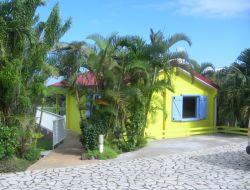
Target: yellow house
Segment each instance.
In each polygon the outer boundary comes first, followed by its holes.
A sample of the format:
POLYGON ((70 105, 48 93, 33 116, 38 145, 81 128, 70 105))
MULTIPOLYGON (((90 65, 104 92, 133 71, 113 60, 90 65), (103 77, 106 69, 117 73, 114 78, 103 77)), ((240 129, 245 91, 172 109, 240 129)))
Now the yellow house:
MULTIPOLYGON (((195 72, 191 74, 181 69, 177 69, 172 76, 172 81, 174 88, 174 92, 167 90, 162 93, 155 93, 152 99, 158 99, 165 111, 161 110, 153 113, 149 113, 145 134, 150 137, 158 139, 165 138, 170 138, 188 136, 192 135, 213 133, 215 131, 216 121, 216 99, 218 87, 215 83, 195 72)), ((80 133, 80 116, 75 96, 68 94, 66 97, 66 123, 68 128, 76 132, 80 133)), ((92 74, 88 74, 79 79, 79 83, 85 86, 91 86, 95 85, 95 78, 92 74)), ((61 87, 60 82, 51 86, 61 87)))
POLYGON ((163 105, 163 109, 166 111, 159 111, 154 114, 149 114, 148 118, 146 131, 146 135, 157 139, 166 138, 170 138, 187 136, 199 134, 206 134, 215 132, 216 122, 217 109, 216 102, 216 98, 217 94, 218 86, 210 80, 195 72, 191 74, 179 68, 172 76, 172 81, 174 88, 174 92, 167 90, 163 93, 158 93, 154 94, 152 99, 160 99, 163 105))

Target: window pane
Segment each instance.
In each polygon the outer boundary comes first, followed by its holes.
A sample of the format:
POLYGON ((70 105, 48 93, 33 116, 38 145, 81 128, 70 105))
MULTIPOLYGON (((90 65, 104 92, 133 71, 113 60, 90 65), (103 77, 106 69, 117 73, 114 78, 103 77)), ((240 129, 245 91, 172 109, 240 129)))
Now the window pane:
POLYGON ((197 97, 183 97, 183 118, 195 118, 196 116, 196 109, 197 97))

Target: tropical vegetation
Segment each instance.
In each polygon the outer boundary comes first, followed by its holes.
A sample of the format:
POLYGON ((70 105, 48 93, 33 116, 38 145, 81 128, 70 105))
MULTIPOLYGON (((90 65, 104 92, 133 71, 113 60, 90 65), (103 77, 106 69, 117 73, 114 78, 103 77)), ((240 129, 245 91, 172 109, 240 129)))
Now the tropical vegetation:
POLYGON ((86 46, 86 43, 72 43, 67 45, 63 44, 58 48, 59 53, 52 57, 52 64, 62 70, 65 77, 69 81, 71 92, 75 93, 78 102, 81 118, 81 124, 82 134, 81 141, 86 150, 93 150, 97 148, 99 134, 104 134, 106 139, 112 146, 116 146, 123 151, 128 151, 133 150, 144 145, 145 143, 144 131, 146 126, 147 116, 150 110, 155 109, 164 109, 161 107, 153 107, 151 100, 154 92, 164 92, 166 88, 172 90, 171 75, 175 66, 181 66, 177 60, 180 59, 188 59, 186 52, 171 52, 170 48, 179 41, 185 41, 191 46, 191 40, 184 34, 175 34, 166 39, 161 31, 155 32, 151 29, 150 38, 150 43, 137 36, 120 36, 113 34, 106 38, 98 34, 91 35, 87 38, 94 41, 94 46, 86 46), (81 68, 88 72, 93 73, 96 78, 96 84, 94 88, 87 89, 78 85, 75 81, 77 77, 81 72, 81 68), (81 96, 85 96, 90 106, 91 114, 88 119, 84 119, 83 115, 87 107, 81 103, 81 96), (159 71, 163 71, 164 77, 159 78, 159 71), (72 66, 66 69, 67 64, 72 66), (74 59, 70 58, 74 53, 74 59), (77 56, 82 58, 77 60, 77 56))
POLYGON ((200 64, 195 60, 194 59, 190 59, 189 62, 192 66, 192 69, 196 72, 208 78, 214 79, 215 70, 215 66, 211 63, 207 62, 204 62, 200 64))
POLYGON ((13 0, 11 1, 0 1, 0 87, 1 91, 0 96, 0 159, 8 159, 14 156, 28 160, 34 160, 38 158, 40 153, 36 145, 37 140, 41 135, 35 130, 34 113, 36 107, 42 104, 43 99, 46 94, 45 82, 48 77, 55 73, 55 69, 46 63, 48 53, 70 27, 71 20, 69 19, 62 23, 59 14, 59 6, 55 5, 46 21, 40 21, 39 17, 36 13, 37 8, 44 5, 44 0, 13 0))
POLYGON ((173 52, 171 48, 181 40, 191 46, 191 40, 184 34, 178 33, 166 38, 161 31, 150 30, 149 42, 138 36, 119 36, 116 32, 107 37, 95 33, 86 38, 93 43, 91 45, 83 41, 67 43, 59 43, 60 39, 70 27, 71 19, 61 22, 58 4, 54 6, 47 20, 41 22, 36 12, 37 8, 44 5, 44 0, 13 0, 9 1, 0 1, 0 107, 0 159, 2 163, 6 159, 15 168, 14 162, 21 159, 21 163, 38 159, 40 153, 39 146, 48 147, 38 140, 41 136, 35 127, 34 113, 37 106, 46 104, 45 99, 48 92, 44 84, 48 77, 56 75, 63 76, 68 85, 67 93, 71 93, 77 99, 81 122, 81 141, 89 157, 93 156, 99 158, 103 157, 97 152, 98 140, 98 135, 103 134, 108 148, 105 153, 107 158, 111 155, 116 156, 117 152, 134 150, 145 145, 147 139, 144 132, 147 125, 147 117, 149 113, 153 113, 158 110, 165 110, 161 101, 153 98, 155 93, 166 93, 166 89, 173 91, 174 87, 171 81, 172 74, 176 67, 180 67, 190 72, 194 71, 216 81, 220 87, 218 98, 218 124, 224 124, 247 127, 250 114, 250 49, 245 49, 234 63, 230 66, 217 71, 211 63, 200 63, 189 58, 186 52, 173 52), (96 84, 91 88, 83 87, 77 83, 78 76, 89 72, 96 78, 96 84), (86 119, 85 114, 86 109, 91 112, 86 119), (82 97, 86 97, 85 102, 82 97))
POLYGON ((218 99, 219 119, 219 124, 229 125, 230 126, 247 127, 249 122, 250 114, 250 48, 247 48, 240 54, 236 61, 230 66, 224 68, 216 73, 216 80, 220 88, 218 99))
MULTIPOLYGON (((106 139, 111 147, 126 151, 134 150, 142 146, 146 143, 146 138, 144 132, 149 111, 153 113, 156 109, 165 110, 160 102, 156 103, 152 101, 152 96, 156 93, 165 93, 165 89, 174 90, 171 81, 171 75, 175 67, 181 67, 191 72, 192 70, 204 76, 216 81, 220 86, 218 102, 219 112, 218 119, 218 124, 223 125, 227 124, 245 127, 249 116, 249 105, 246 100, 240 104, 237 98, 237 94, 230 108, 224 100, 232 101, 227 84, 232 91, 233 88, 231 80, 237 80, 231 76, 232 69, 238 72, 237 77, 240 71, 243 75, 247 66, 246 60, 241 55, 238 62, 233 64, 230 69, 226 68, 216 72, 214 65, 210 63, 201 63, 189 58, 185 52, 171 52, 169 48, 179 41, 185 41, 191 46, 189 38, 183 34, 176 34, 166 39, 161 31, 155 32, 151 29, 150 34, 150 43, 137 36, 119 36, 115 34, 105 37, 98 34, 89 35, 88 39, 94 41, 94 45, 90 45, 85 42, 74 42, 67 44, 59 44, 53 52, 50 63, 57 68, 68 82, 69 86, 69 91, 76 96, 80 113, 82 134, 81 141, 86 150, 91 152, 97 152, 98 138, 98 134, 104 134, 106 139), (76 83, 77 76, 87 72, 92 73, 96 78, 96 84, 94 88, 86 88, 76 83), (87 108, 92 113, 87 120, 84 115, 87 108), (159 77, 160 70, 164 72, 164 77, 159 77), (87 103, 80 97, 87 97, 87 103), (226 112, 228 116, 222 117, 226 112), (230 109, 232 111, 223 111, 230 109), (238 108, 233 104, 237 104, 238 108)), ((242 87, 242 96, 246 95, 248 83, 244 83, 242 87)), ((249 80, 242 75, 242 82, 249 80)))

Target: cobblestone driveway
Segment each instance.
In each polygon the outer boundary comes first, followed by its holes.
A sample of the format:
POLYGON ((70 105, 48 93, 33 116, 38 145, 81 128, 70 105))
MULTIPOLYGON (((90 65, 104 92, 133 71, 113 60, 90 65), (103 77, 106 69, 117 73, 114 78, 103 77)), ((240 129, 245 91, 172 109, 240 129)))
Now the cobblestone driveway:
POLYGON ((151 158, 145 158, 126 161, 112 161, 96 164, 81 166, 66 168, 51 169, 36 171, 31 171, 14 174, 8 174, 0 175, 0 190, 9 189, 13 190, 18 189, 60 189, 64 190, 69 189, 92 189, 90 190, 99 189, 148 189, 196 189, 200 190, 207 189, 211 190, 222 189, 228 189, 239 190, 250 189, 250 156, 243 152, 247 143, 237 143, 199 151, 195 151, 187 153, 165 156, 159 156, 151 158))

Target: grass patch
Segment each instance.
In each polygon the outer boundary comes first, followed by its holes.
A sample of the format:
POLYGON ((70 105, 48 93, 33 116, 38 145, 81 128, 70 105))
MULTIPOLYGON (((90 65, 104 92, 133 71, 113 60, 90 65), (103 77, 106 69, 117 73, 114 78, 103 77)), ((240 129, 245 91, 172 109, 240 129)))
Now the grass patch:
POLYGON ((0 173, 5 173, 14 172, 25 171, 30 165, 34 163, 34 161, 29 161, 25 159, 22 159, 14 157, 12 158, 0 160, 0 173))
POLYGON ((52 143, 52 138, 47 137, 43 137, 39 139, 38 138, 37 144, 37 148, 44 151, 45 150, 52 150, 53 142, 52 143))
POLYGON ((118 153, 116 150, 111 148, 112 147, 106 146, 104 148, 104 152, 102 153, 100 153, 98 149, 97 149, 83 153, 83 157, 87 158, 88 159, 93 159, 91 158, 102 160, 112 159, 117 157, 118 153))

